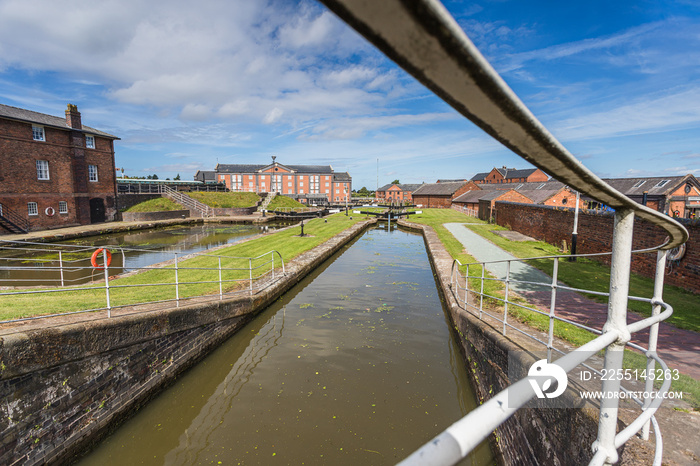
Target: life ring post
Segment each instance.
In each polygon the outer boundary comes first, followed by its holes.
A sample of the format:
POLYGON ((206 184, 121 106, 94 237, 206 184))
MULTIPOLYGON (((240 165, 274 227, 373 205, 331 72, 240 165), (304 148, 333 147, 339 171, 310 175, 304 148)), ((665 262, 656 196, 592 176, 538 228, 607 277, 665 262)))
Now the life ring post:
POLYGON ((108 268, 111 264, 112 256, 109 250, 104 248, 99 248, 92 253, 91 259, 91 263, 93 267, 99 269, 103 269, 106 260, 106 265, 108 268), (103 261, 100 263, 98 263, 98 257, 101 252, 103 252, 103 261))

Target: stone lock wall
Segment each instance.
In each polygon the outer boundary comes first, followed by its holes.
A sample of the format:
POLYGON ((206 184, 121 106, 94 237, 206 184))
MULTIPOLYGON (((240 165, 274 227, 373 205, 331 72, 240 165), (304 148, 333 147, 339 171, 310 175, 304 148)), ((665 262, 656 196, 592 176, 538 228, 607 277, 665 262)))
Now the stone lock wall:
MULTIPOLYGON (((505 202, 496 202, 496 224, 503 226, 548 243, 560 246, 564 240, 570 246, 574 220, 574 209, 505 202)), ((700 293, 700 220, 676 219, 688 229, 690 237, 685 246, 685 252, 682 258, 670 262, 665 278, 665 283, 683 288, 695 293, 700 293)), ((612 251, 612 238, 614 218, 613 213, 588 210, 579 210, 577 252, 581 254, 608 252, 612 251)), ((633 244, 633 249, 644 249, 662 244, 667 236, 666 232, 660 228, 639 218, 635 218, 633 244)), ((631 268, 633 272, 648 277, 654 277, 656 265, 656 252, 649 254, 633 254, 631 268)), ((609 264, 609 256, 602 256, 595 259, 604 263, 609 264)))

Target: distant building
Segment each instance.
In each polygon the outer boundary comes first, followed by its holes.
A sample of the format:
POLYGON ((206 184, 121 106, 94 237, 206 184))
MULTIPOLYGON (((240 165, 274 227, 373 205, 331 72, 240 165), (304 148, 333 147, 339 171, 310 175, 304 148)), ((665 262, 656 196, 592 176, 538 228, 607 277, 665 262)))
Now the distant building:
POLYGON ((420 184, 387 184, 378 189, 375 193, 375 198, 379 201, 390 202, 411 203, 413 198, 412 193, 422 185, 420 184))
POLYGON ((421 205, 426 208, 450 208, 452 203, 453 199, 470 190, 479 188, 471 182, 458 181, 459 182, 426 183, 422 185, 414 191, 412 195, 414 204, 421 205))
POLYGON ((202 171, 198 170, 194 176, 194 180, 204 183, 217 183, 216 171, 202 171))
MULTIPOLYGON (((602 180, 640 204, 644 204, 653 209, 673 217, 690 218, 698 218, 700 211, 700 182, 691 174, 680 176, 641 177, 633 178, 610 178, 602 180)), ((591 205, 595 208, 600 204, 591 199, 591 205)))
POLYGON ((501 168, 493 168, 490 172, 480 173, 471 178, 471 181, 477 184, 488 183, 496 184, 507 183, 538 182, 546 182, 550 178, 541 169, 522 169, 508 168, 504 166, 501 168))
POLYGON ((313 204, 318 203, 343 203, 350 200, 352 185, 352 179, 348 172, 335 173, 331 165, 284 165, 276 162, 274 156, 271 164, 218 164, 215 169, 216 181, 225 183, 227 188, 233 191, 245 191, 262 193, 273 192, 291 197, 303 203, 313 204))
POLYGON ((117 213, 116 198, 116 174, 113 143, 118 137, 82 124, 80 113, 75 105, 68 104, 64 117, 58 117, 0 104, 0 233, 17 232, 24 230, 37 230, 113 220, 117 213))

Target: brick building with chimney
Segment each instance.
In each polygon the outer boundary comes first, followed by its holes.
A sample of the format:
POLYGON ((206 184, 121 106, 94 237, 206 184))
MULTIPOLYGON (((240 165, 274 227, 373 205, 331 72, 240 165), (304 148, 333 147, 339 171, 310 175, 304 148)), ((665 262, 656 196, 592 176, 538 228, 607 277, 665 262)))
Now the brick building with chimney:
POLYGON ((117 211, 114 142, 118 137, 90 127, 82 125, 80 113, 75 105, 68 104, 64 117, 58 117, 0 104, 0 233, 15 233, 114 220, 117 211))

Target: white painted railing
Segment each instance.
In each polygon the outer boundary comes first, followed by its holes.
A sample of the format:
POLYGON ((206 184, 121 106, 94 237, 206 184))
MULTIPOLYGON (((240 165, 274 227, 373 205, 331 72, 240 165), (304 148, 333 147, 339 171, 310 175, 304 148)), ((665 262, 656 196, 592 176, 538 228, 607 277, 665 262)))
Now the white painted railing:
POLYGON ((454 204, 452 204, 451 207, 452 209, 465 214, 472 217, 478 218, 478 210, 454 204))
POLYGON ((238 294, 253 295, 265 289, 286 273, 284 261, 280 253, 274 250, 255 257, 243 257, 202 253, 187 253, 152 251, 162 261, 153 265, 138 267, 124 265, 124 256, 132 253, 141 256, 149 254, 148 250, 123 248, 119 246, 88 247, 56 244, 50 245, 33 243, 0 241, 0 247, 5 253, 0 259, 0 275, 20 273, 25 279, 13 279, 14 287, 0 291, 0 315, 16 314, 18 309, 33 310, 32 299, 52 300, 54 307, 61 309, 83 299, 90 303, 103 303, 93 307, 83 307, 72 311, 40 315, 25 314, 15 318, 0 318, 0 324, 89 312, 106 311, 109 318, 114 309, 131 308, 136 312, 150 310, 143 306, 174 301, 178 307, 185 300, 219 300, 238 294), (187 286, 217 285, 218 292, 187 292, 187 286), (122 266, 110 265, 112 255, 122 255, 122 266), (145 295, 132 291, 145 289, 153 290, 145 295), (41 286, 31 286, 38 281, 45 283, 41 286), (77 256, 85 256, 78 259, 65 259, 77 256), (38 277, 28 278, 33 272, 38 277), (169 258, 163 262, 163 255, 169 258), (25 304, 20 300, 28 298, 25 304), (102 251, 110 251, 109 256, 102 251))
POLYGON ((167 186, 163 185, 161 189, 162 194, 190 210, 193 210, 200 213, 201 217, 209 217, 213 215, 213 209, 207 205, 187 195, 167 186))
MULTIPOLYGON (((668 241, 654 249, 663 251, 682 245, 688 238, 688 232, 682 225, 661 213, 635 202, 610 186, 584 166, 547 130, 518 98, 481 54, 445 8, 438 0, 386 0, 371 2, 364 0, 320 0, 379 49, 460 113, 522 158, 574 189, 610 207, 615 210, 608 315, 603 334, 585 346, 591 349, 606 348, 605 370, 609 372, 622 369, 622 353, 638 323, 627 325, 627 308, 632 241, 633 221, 636 216, 660 227, 668 233, 668 241)), ((492 428, 512 416, 516 409, 504 409, 501 404, 506 393, 501 392, 478 408, 475 416, 469 415, 407 459, 407 464, 453 464, 491 433, 492 428), (482 430, 487 421, 490 428, 486 431, 482 430)), ((620 433, 616 433, 619 400, 615 398, 601 403, 597 439, 593 446, 594 454, 591 464, 611 464, 618 461, 617 449, 648 421, 642 418, 650 415, 662 400, 655 400, 640 418, 620 433)), ((572 352, 556 361, 567 372, 581 362, 576 359, 581 352, 572 352)), ((519 391, 520 396, 529 399, 532 393, 525 379, 506 391, 519 391)), ((669 308, 642 322, 647 326, 655 326, 671 312, 669 308)), ((619 392, 619 380, 606 380, 602 386, 605 392, 619 392)), ((649 366, 657 360, 655 354, 648 352, 649 366)), ((657 465, 661 460, 659 435, 657 445, 657 465)), ((655 310, 664 304, 658 299, 654 304, 655 310)))

